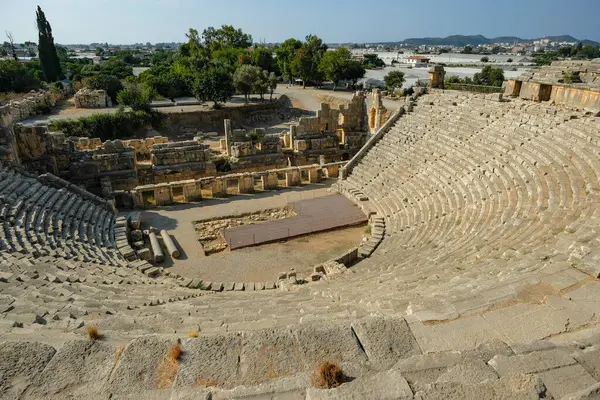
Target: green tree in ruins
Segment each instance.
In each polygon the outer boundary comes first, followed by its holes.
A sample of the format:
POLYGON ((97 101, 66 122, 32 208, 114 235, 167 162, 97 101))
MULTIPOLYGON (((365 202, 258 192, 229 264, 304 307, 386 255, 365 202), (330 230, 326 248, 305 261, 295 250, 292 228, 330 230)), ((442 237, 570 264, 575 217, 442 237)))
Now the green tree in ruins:
POLYGON ((37 20, 37 25, 39 34, 38 49, 40 61, 47 81, 52 82, 59 80, 62 76, 61 68, 54 41, 52 34, 52 30, 50 25, 46 18, 44 13, 38 5, 36 14, 37 20))

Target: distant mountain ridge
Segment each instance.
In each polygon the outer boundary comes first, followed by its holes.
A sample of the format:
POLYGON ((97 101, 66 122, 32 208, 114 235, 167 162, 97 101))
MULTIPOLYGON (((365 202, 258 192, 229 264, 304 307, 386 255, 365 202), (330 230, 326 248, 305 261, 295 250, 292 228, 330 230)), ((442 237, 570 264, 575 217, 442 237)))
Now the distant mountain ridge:
POLYGON ((507 36, 492 38, 487 38, 481 35, 452 35, 444 38, 436 37, 414 38, 409 38, 399 42, 406 45, 418 46, 421 45, 455 46, 460 47, 468 45, 480 45, 498 43, 515 43, 530 42, 534 40, 547 38, 551 41, 562 42, 581 42, 585 45, 590 44, 596 46, 600 46, 599 42, 588 40, 579 40, 569 35, 549 36, 533 39, 525 39, 514 36, 507 36))

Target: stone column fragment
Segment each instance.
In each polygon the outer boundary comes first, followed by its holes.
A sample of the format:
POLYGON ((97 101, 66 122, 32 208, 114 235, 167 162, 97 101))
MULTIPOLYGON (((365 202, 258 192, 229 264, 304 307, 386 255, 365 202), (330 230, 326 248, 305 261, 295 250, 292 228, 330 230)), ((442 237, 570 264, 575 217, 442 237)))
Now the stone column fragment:
POLYGON ((164 261, 164 255, 156 234, 157 233, 151 232, 149 235, 150 243, 154 254, 154 258, 155 262, 160 262, 164 261))
POLYGON ((160 233, 168 253, 174 258, 178 258, 180 255, 180 253, 173 241, 168 231, 162 229, 160 233))

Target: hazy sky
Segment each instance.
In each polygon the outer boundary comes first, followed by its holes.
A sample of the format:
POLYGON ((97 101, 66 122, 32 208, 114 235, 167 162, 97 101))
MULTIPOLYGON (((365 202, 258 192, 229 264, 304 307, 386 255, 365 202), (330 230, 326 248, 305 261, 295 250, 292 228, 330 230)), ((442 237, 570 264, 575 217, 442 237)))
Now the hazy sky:
POLYGON ((36 4, 41 6, 52 26, 56 42, 64 44, 102 42, 121 44, 141 42, 180 42, 185 40, 185 34, 190 26, 201 31, 206 27, 230 24, 252 34, 255 41, 279 42, 291 37, 302 39, 309 33, 317 34, 327 42, 359 42, 398 41, 409 37, 444 36, 455 34, 482 34, 488 37, 511 35, 527 38, 566 34, 582 39, 600 40, 599 18, 600 14, 600 0, 366 0, 212 0, 0 0, 0 40, 5 31, 12 32, 16 41, 37 40, 35 21, 36 4))

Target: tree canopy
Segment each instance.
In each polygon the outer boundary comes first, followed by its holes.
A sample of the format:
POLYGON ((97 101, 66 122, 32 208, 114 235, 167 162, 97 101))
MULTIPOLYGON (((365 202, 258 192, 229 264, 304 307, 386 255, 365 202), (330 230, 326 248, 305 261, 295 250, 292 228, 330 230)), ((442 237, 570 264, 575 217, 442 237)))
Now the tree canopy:
POLYGON ((403 72, 395 70, 396 71, 391 71, 386 75, 384 77, 384 81, 386 86, 391 93, 393 93, 396 88, 401 88, 405 80, 403 72))
POLYGON ((253 41, 251 35, 245 33, 240 29, 236 29, 230 25, 222 25, 222 27, 217 29, 213 27, 210 27, 204 30, 202 34, 202 38, 206 47, 211 51, 226 47, 235 48, 242 48, 246 49, 252 46, 253 41))
POLYGON ((273 51, 264 46, 257 46, 250 55, 251 64, 269 72, 275 71, 276 64, 273 58, 273 51))
POLYGON ((215 109, 220 103, 224 103, 235 94, 235 89, 231 75, 226 69, 221 66, 212 66, 205 69, 199 73, 193 87, 193 92, 195 97, 202 101, 213 101, 215 109))
POLYGON ((38 48, 39 56, 46 79, 51 82, 59 80, 62 76, 62 72, 60 63, 52 34, 52 29, 49 22, 48 22, 42 9, 38 5, 36 13, 38 33, 39 35, 38 48))
POLYGON ((327 47, 320 38, 314 35, 308 35, 305 39, 305 41, 296 52, 296 54, 290 63, 290 69, 293 75, 301 78, 303 82, 303 87, 306 87, 307 80, 318 83, 324 79, 319 67, 321 60, 327 50, 327 47))
POLYGON ((490 86, 501 87, 504 80, 504 74, 502 68, 497 67, 493 67, 488 65, 483 68, 481 72, 475 74, 473 78, 473 84, 477 85, 490 86))
POLYGON ((466 45, 461 52, 461 53, 466 54, 471 54, 473 53, 473 49, 472 46, 468 45, 466 45))
POLYGON ((26 92, 40 88, 40 80, 35 77, 33 72, 17 61, 12 59, 8 60, 0 60, 0 92, 26 92))
POLYGON ((249 96, 254 90, 262 77, 262 70, 258 67, 250 65, 241 65, 235 72, 233 76, 233 81, 236 89, 240 92, 245 95, 245 101, 248 102, 249 96))
POLYGON ((129 106, 133 111, 143 111, 150 112, 150 105, 151 101, 155 95, 150 87, 137 84, 131 84, 124 89, 117 93, 118 104, 125 106, 129 106))
POLYGON ((326 78, 334 83, 334 91, 339 81, 346 80, 355 82, 364 76, 365 70, 361 63, 352 59, 351 52, 346 48, 341 47, 333 51, 327 51, 322 58, 319 65, 319 69, 326 78))
POLYGON ((365 67, 365 68, 372 69, 376 68, 385 67, 385 65, 384 61, 379 58, 377 54, 364 54, 363 57, 363 63, 365 67))
POLYGON ((276 61, 280 71, 284 80, 292 82, 293 76, 291 66, 292 61, 295 57, 298 49, 302 48, 302 42, 294 38, 290 38, 285 41, 279 46, 275 49, 276 61))

